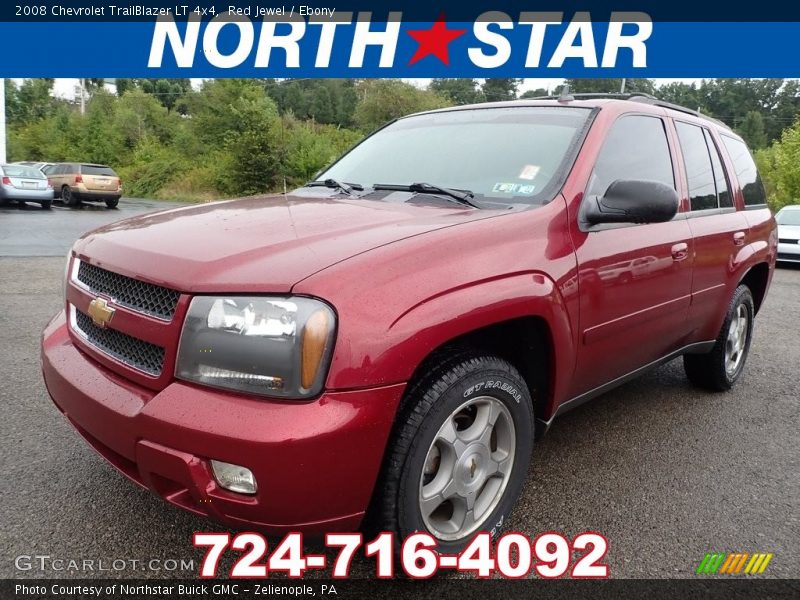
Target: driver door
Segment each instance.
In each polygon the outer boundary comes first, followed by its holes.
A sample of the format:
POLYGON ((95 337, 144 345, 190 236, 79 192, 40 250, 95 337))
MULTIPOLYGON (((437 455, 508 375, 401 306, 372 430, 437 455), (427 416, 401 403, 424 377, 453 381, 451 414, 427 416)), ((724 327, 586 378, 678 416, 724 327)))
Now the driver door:
MULTIPOLYGON (((683 212, 669 222, 649 224, 608 224, 580 227, 576 224, 573 233, 577 256, 580 305, 577 369, 581 376, 573 381, 572 397, 595 389, 665 356, 679 347, 687 336, 687 315, 691 297, 693 250, 691 230, 683 212)), ((599 152, 584 198, 605 194, 610 184, 618 179, 655 180, 676 188, 676 156, 670 147, 664 120, 656 115, 629 115, 619 117, 611 127, 599 152)))

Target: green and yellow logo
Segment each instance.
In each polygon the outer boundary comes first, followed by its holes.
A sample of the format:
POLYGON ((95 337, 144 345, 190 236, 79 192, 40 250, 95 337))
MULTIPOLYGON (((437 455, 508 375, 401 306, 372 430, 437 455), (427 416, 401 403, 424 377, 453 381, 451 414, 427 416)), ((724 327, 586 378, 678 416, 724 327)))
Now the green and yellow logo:
POLYGON ((763 574, 774 555, 770 553, 706 553, 703 559, 697 568, 696 574, 741 574, 752 575, 763 574))

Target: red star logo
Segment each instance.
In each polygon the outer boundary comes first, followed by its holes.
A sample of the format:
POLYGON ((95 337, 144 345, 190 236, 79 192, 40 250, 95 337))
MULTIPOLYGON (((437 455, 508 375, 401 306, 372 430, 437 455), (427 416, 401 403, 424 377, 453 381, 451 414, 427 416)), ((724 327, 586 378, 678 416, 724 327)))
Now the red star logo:
POLYGON ((440 59, 445 65, 449 65, 448 44, 455 39, 466 33, 466 29, 447 29, 444 12, 438 19, 429 30, 411 30, 406 32, 420 44, 410 61, 409 65, 413 64, 425 57, 431 54, 440 59))

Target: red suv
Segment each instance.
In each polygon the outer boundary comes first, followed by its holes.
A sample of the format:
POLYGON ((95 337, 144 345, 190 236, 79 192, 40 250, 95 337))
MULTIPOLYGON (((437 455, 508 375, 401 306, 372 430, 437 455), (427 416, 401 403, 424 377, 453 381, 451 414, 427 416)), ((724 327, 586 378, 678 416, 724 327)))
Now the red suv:
POLYGON ((532 448, 555 417, 651 368, 681 356, 690 382, 712 390, 728 390, 742 375, 757 314, 770 284, 776 257, 777 233, 755 165, 742 139, 722 124, 685 109, 639 95, 629 98, 534 100, 452 108, 401 118, 372 134, 307 185, 288 194, 181 208, 115 223, 82 237, 68 256, 65 308, 44 330, 43 373, 53 401, 91 446, 129 478, 193 513, 268 532, 353 530, 365 521, 402 536, 417 530, 431 532, 444 552, 461 548, 476 530, 497 531, 505 521, 527 477, 532 448))

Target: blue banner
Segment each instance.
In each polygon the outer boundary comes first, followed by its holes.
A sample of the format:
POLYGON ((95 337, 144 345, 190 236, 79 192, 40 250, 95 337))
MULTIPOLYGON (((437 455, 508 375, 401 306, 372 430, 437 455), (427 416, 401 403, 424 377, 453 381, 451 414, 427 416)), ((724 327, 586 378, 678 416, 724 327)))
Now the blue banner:
POLYGON ((294 13, 203 17, 189 15, 185 21, 172 14, 159 19, 116 21, 0 21, 0 77, 349 77, 360 78, 395 77, 800 77, 800 22, 653 22, 646 13, 617 13, 595 20, 591 13, 554 14, 492 11, 473 21, 451 21, 445 13, 427 22, 406 21, 401 10, 384 20, 372 20, 364 13, 334 12, 330 15, 299 15, 296 6, 294 13))

